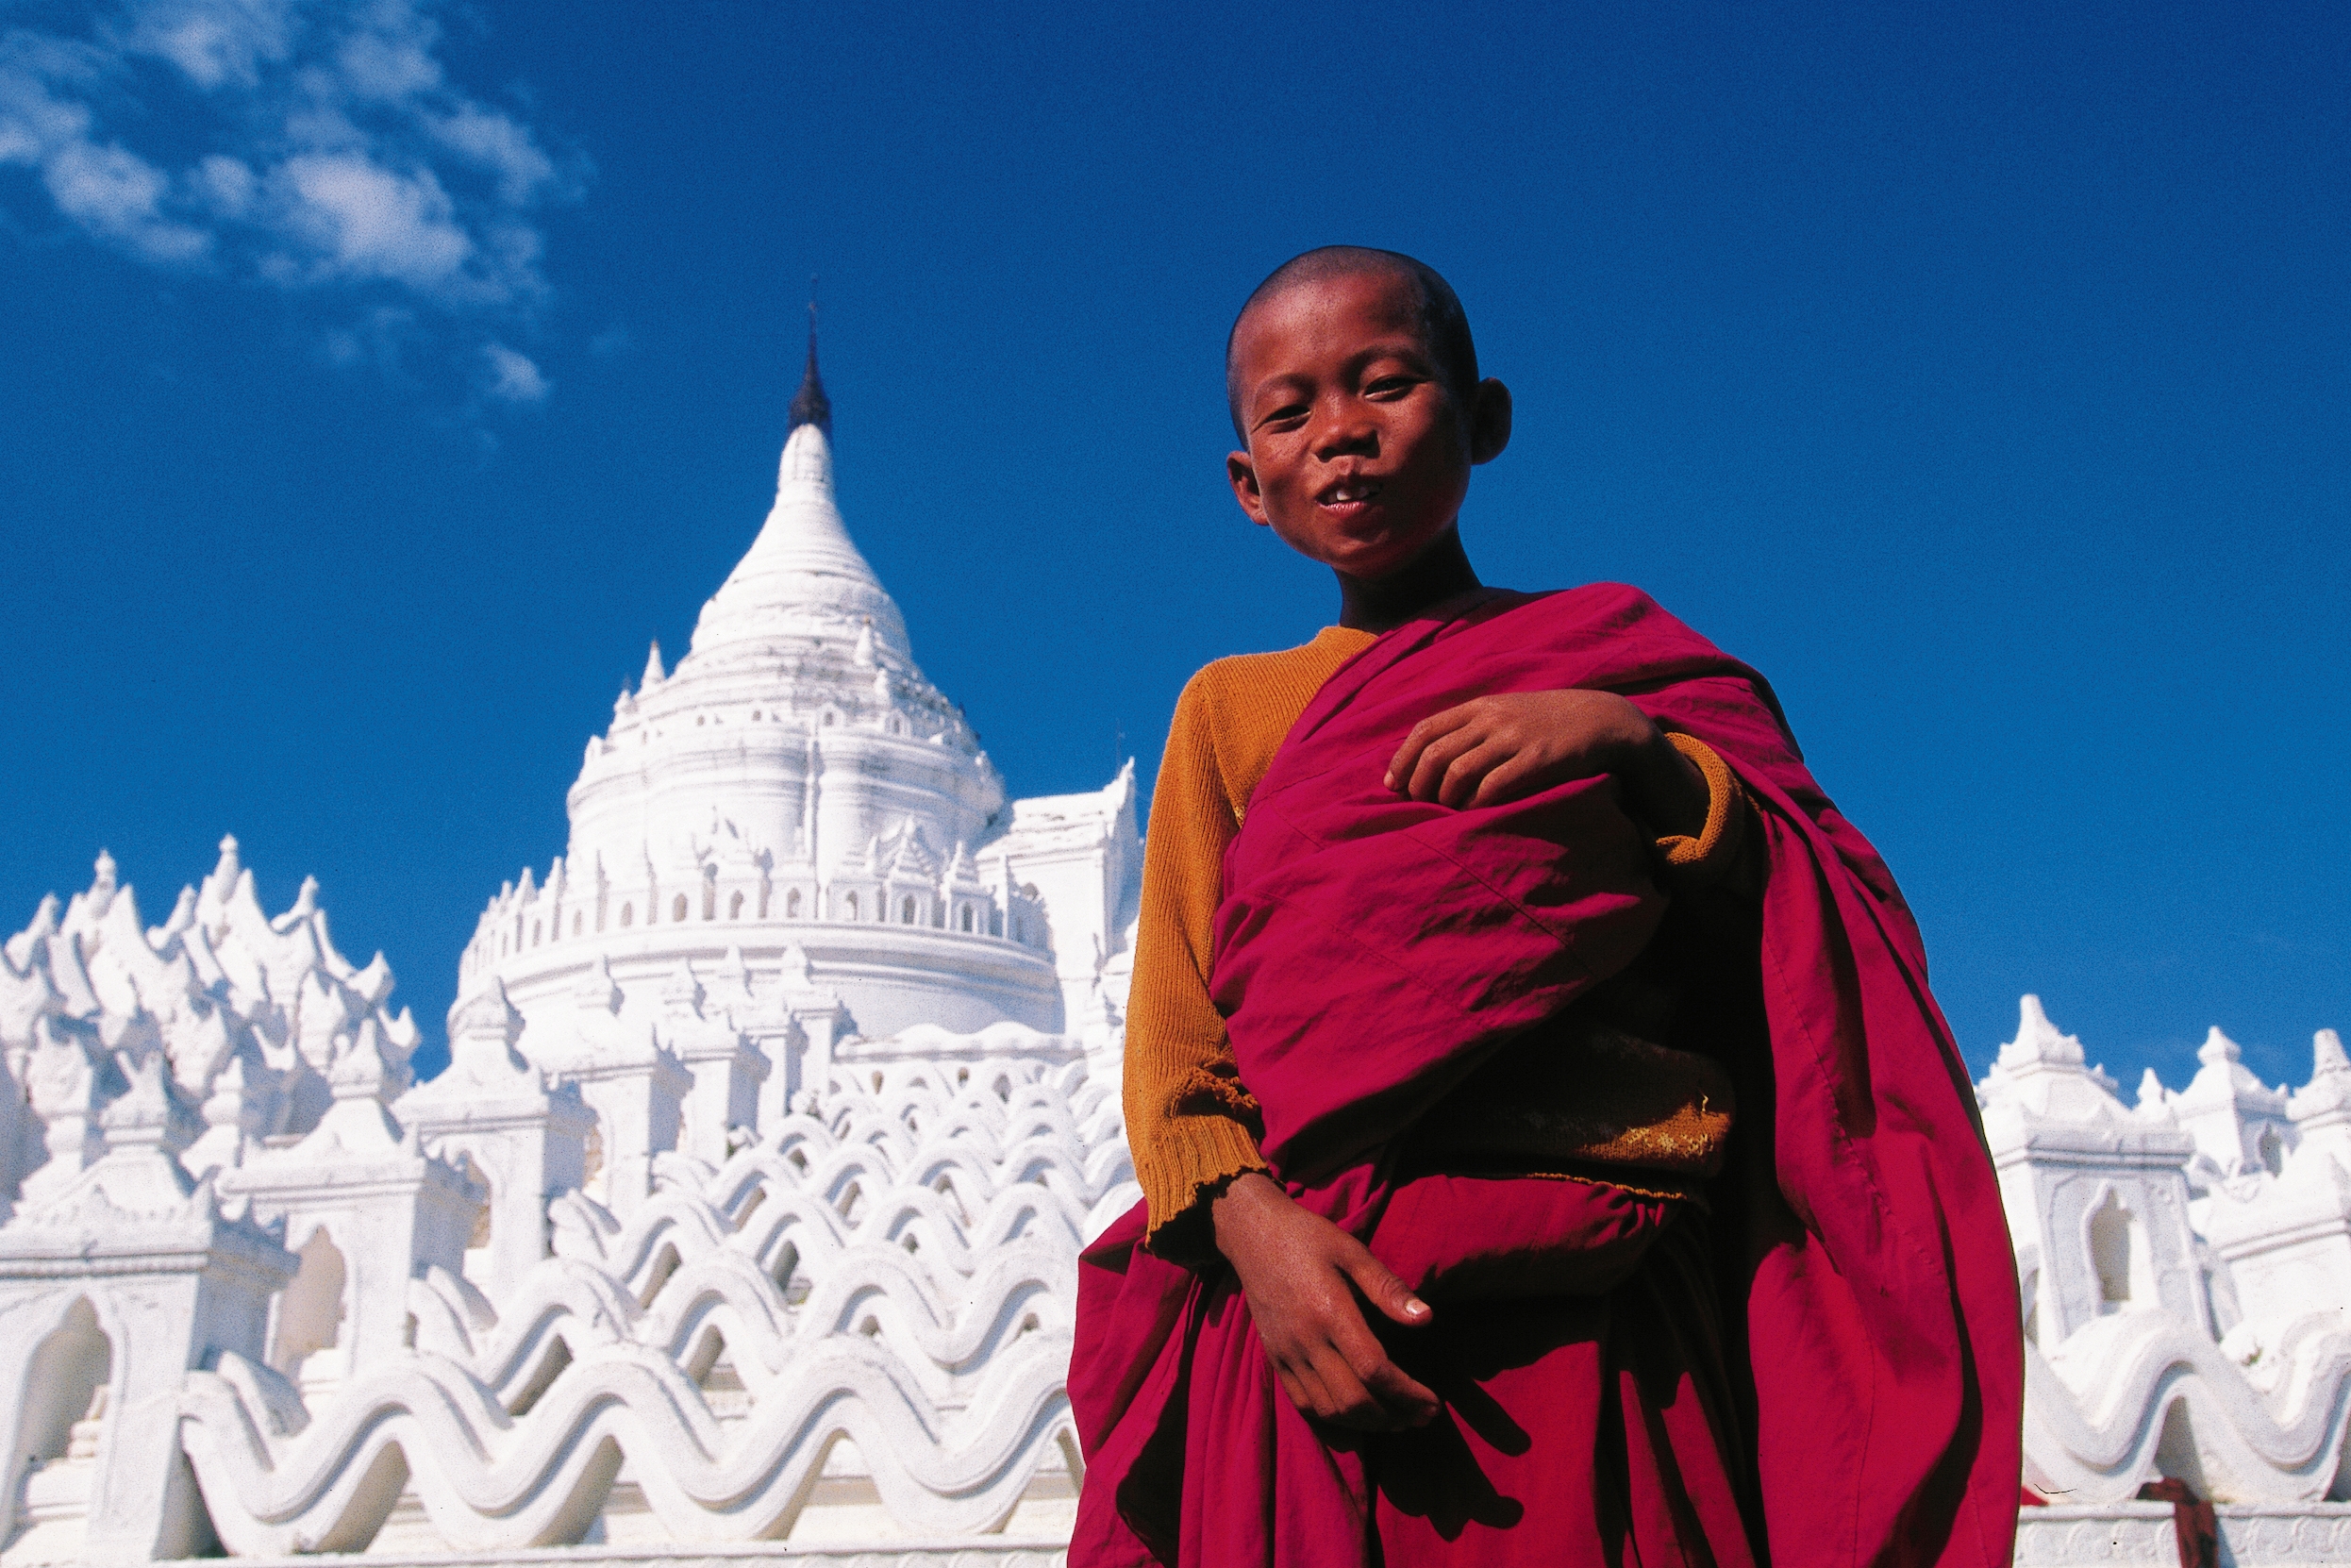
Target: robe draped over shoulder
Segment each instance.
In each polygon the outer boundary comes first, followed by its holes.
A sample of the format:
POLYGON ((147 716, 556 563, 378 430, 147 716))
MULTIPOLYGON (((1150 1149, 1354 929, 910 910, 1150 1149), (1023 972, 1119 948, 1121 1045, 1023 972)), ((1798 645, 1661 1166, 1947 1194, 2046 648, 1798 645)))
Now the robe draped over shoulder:
POLYGON ((1085 1253, 1070 1392, 1088 1461, 1072 1563, 1263 1562, 1289 1568, 1387 1560, 1644 1561, 1670 1545, 1696 1560, 1746 1561, 1746 1532, 1773 1564, 2000 1564, 2010 1555, 2021 1458, 2022 1344, 2012 1255, 1962 1059, 1928 991, 1920 935, 1883 861, 1811 780, 1766 684, 1631 588, 1598 585, 1546 596, 1492 593, 1384 635, 1323 686, 1274 759, 1227 856, 1212 981, 1242 1081, 1264 1110, 1263 1156, 1292 1196, 1426 1279, 1482 1276, 1408 1354, 1430 1358, 1457 1453, 1325 1441, 1280 1395, 1228 1271, 1193 1272, 1142 1251, 1140 1209, 1085 1253), (1760 908, 1731 958, 1755 999, 1751 1026, 1719 1043, 1737 1086, 1745 1153, 1710 1185, 1711 1211, 1681 1213, 1617 1187, 1504 1180, 1476 1192, 1426 1185, 1464 1177, 1405 1168, 1414 1124, 1501 1052, 1539 1048, 1544 1027, 1642 954, 1667 913, 1647 844, 1604 776, 1498 807, 1460 810, 1401 800, 1383 784, 1384 762, 1418 720, 1477 694, 1565 688, 1618 691, 1661 725, 1702 740, 1735 771, 1756 812, 1766 868, 1760 908), (1496 1297, 1496 1288, 1549 1258, 1559 1293, 1496 1297), (1415 1481, 1449 1466, 1488 1485, 1413 1500, 1415 1481), (1546 1472, 1513 1458, 1549 1443, 1546 1472), (1461 1363, 1473 1328, 1488 1362, 1461 1363))

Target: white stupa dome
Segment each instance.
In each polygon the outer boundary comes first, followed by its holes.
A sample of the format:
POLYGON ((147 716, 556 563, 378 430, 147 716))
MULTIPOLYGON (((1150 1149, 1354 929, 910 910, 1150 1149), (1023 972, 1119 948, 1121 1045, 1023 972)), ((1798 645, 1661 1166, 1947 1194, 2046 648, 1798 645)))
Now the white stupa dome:
MULTIPOLYGON (((749 549, 700 613, 688 653, 666 672, 657 643, 637 690, 620 694, 609 731, 590 741, 569 800, 570 844, 541 880, 528 872, 492 901, 461 962, 463 985, 493 973, 526 1018, 575 1007, 575 994, 599 962, 618 980, 741 961, 755 987, 770 977, 839 998, 842 1028, 875 1040, 921 1024, 966 1031, 1007 1021, 1045 1031, 1080 1031, 1108 962, 1122 951, 1139 871, 1130 770, 1097 793, 1013 806, 962 712, 922 675, 901 612, 850 537, 834 496, 829 412, 812 346, 780 462, 775 501, 749 549)), ((802 1074, 779 1073, 768 1094, 781 1104, 802 1074)))

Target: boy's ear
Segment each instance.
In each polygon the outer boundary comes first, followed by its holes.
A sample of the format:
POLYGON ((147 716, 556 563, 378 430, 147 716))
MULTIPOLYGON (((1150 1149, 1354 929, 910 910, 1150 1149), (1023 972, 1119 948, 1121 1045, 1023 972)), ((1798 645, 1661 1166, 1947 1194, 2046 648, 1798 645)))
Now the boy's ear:
POLYGON ((1254 524, 1262 526, 1270 525, 1270 520, 1265 511, 1254 465, 1246 451, 1234 451, 1227 456, 1227 477, 1237 501, 1244 512, 1254 524))
POLYGON ((1470 457, 1473 464, 1482 464, 1498 456, 1507 446, 1512 427, 1512 400, 1509 389, 1498 379, 1489 377, 1479 383, 1473 397, 1470 414, 1470 457))

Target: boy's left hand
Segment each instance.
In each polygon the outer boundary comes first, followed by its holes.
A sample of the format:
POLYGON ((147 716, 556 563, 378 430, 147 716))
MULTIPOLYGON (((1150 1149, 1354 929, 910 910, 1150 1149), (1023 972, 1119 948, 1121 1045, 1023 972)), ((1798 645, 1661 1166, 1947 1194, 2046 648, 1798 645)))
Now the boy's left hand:
POLYGON ((1417 724, 1388 765, 1387 785, 1412 799, 1458 808, 1492 806, 1518 799, 1575 779, 1612 772, 1626 785, 1631 808, 1658 832, 1695 835, 1704 829, 1709 800, 1706 779, 1636 705, 1613 693, 1580 689, 1480 696, 1417 724))

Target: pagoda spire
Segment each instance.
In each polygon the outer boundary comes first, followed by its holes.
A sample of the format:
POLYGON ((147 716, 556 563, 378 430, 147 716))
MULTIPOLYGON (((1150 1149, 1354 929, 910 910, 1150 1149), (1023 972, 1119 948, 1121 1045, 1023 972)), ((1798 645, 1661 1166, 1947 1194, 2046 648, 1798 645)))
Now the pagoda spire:
MULTIPOLYGON (((808 356, 803 381, 790 406, 788 430, 795 430, 803 425, 813 425, 829 439, 831 431, 831 409, 822 384, 817 357, 817 307, 812 296, 809 306, 809 323, 808 356)), ((815 280, 811 278, 811 293, 813 297, 815 280)))

